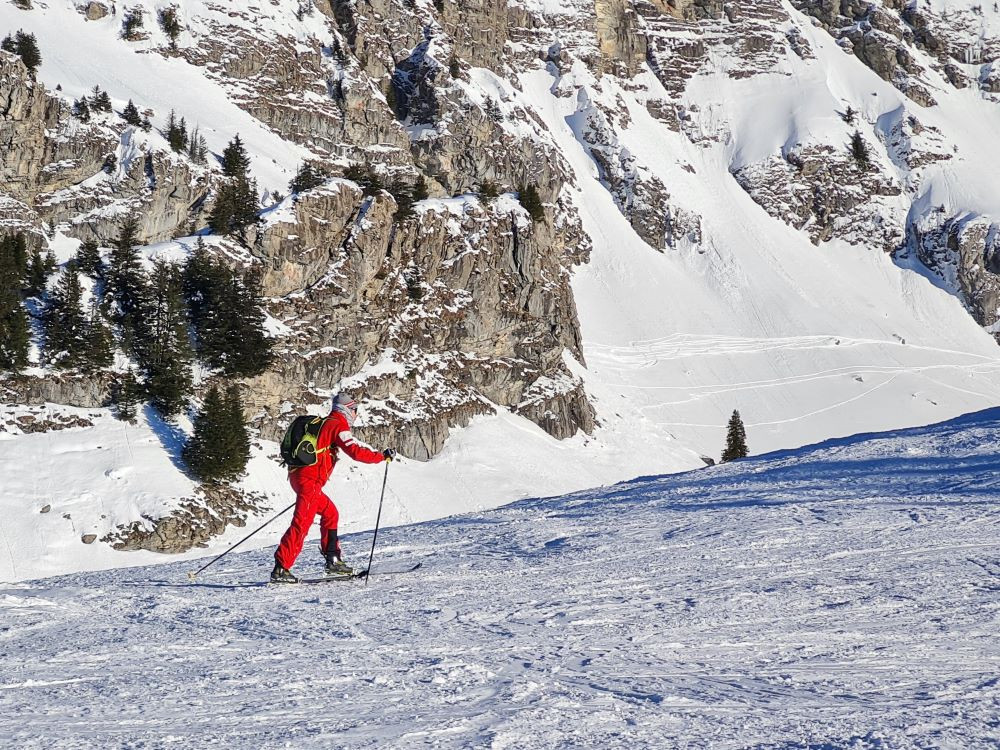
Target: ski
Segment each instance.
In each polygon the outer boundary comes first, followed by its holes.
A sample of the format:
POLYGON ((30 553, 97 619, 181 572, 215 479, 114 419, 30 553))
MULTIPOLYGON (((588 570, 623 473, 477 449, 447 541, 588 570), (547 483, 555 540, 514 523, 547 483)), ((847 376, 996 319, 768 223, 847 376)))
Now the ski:
MULTIPOLYGON (((362 570, 347 576, 335 576, 311 578, 300 578, 299 583, 311 584, 338 581, 346 581, 364 579, 368 574, 369 570, 362 570)), ((381 571, 376 571, 375 577, 386 575, 395 575, 413 572, 422 567, 422 562, 418 562, 407 568, 381 571)))

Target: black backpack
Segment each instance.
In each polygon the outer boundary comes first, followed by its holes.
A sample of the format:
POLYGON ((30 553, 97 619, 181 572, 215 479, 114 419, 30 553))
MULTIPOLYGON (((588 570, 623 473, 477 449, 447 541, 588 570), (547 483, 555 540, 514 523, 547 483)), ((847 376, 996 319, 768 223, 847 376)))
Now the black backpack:
POLYGON ((295 418, 286 431, 281 443, 281 458, 284 465, 290 468, 299 468, 315 464, 318 459, 318 453, 329 449, 317 449, 318 438, 326 418, 309 415, 303 415, 295 418))

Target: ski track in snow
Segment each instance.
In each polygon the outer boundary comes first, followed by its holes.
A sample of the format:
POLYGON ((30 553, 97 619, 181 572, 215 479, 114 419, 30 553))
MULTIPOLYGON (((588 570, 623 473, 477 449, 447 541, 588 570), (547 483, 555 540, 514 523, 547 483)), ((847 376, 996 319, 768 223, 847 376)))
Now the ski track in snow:
MULTIPOLYGON (((680 475, 646 478, 562 497, 527 500, 497 510, 380 532, 375 574, 367 588, 360 582, 274 587, 256 584, 269 570, 269 552, 236 553, 194 586, 186 581, 192 562, 0 585, 0 746, 17 748, 150 747, 447 748, 985 748, 1000 744, 1000 521, 999 408, 931 427, 852 437, 680 475), (380 577, 376 573, 419 561, 424 566, 413 574, 380 577)), ((358 561, 367 553, 368 534, 345 538, 346 550, 358 561)), ((320 566, 313 541, 296 566, 303 574, 320 566)))

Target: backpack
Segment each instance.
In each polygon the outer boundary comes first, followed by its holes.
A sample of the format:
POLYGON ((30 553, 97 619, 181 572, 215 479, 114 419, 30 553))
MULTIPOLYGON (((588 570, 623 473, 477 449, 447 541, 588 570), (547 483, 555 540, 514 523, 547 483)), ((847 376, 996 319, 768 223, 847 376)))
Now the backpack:
POLYGON ((286 431, 281 443, 280 450, 282 464, 292 469, 313 465, 317 462, 319 453, 329 449, 317 449, 317 443, 319 435, 326 418, 309 415, 303 415, 295 418, 286 431))

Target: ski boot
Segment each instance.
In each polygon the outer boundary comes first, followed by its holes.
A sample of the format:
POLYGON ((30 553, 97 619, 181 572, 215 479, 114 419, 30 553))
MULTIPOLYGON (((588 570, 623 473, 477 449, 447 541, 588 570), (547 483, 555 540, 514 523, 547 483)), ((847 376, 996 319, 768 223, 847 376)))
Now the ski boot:
POLYGON ((276 562, 274 567, 269 578, 272 583, 298 583, 298 578, 293 575, 290 570, 286 569, 276 562))
POLYGON ((343 562, 341 558, 334 556, 328 556, 325 570, 326 576, 349 576, 354 574, 353 568, 343 562))

